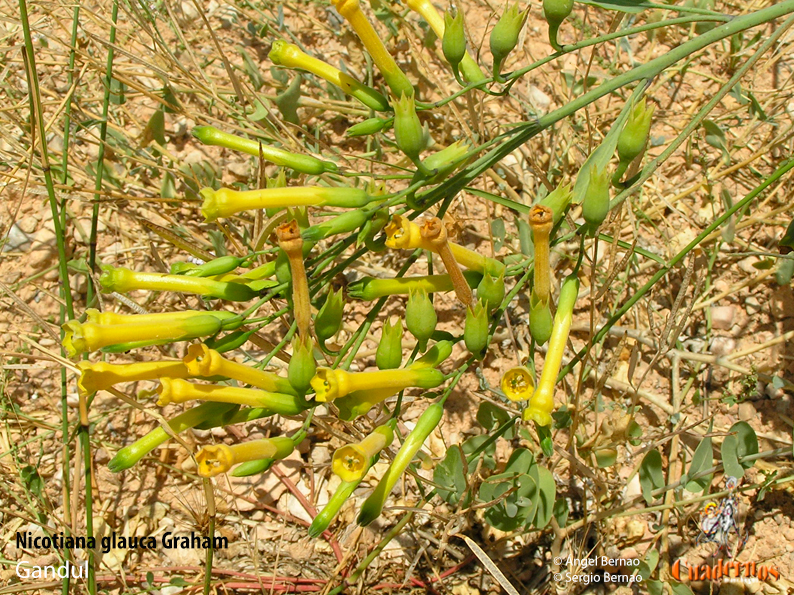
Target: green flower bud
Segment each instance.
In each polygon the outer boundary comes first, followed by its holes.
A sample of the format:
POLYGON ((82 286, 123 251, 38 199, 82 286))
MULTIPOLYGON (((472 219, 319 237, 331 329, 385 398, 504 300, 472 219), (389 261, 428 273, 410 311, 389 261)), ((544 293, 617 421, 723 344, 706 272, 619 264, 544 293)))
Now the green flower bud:
POLYGON ((354 125, 347 129, 346 134, 349 137, 356 137, 370 135, 379 132, 393 123, 393 118, 384 119, 382 118, 374 117, 365 120, 354 125))
POLYGON ((418 162, 420 154, 425 147, 426 142, 423 127, 416 113, 414 96, 402 94, 399 99, 394 99, 392 103, 395 111, 394 124, 394 131, 397 147, 414 162, 418 162))
POLYGON ((192 131, 193 136, 206 145, 219 146, 243 152, 258 157, 262 155, 264 159, 277 165, 288 167, 303 173, 318 175, 327 172, 334 172, 338 170, 337 165, 331 162, 323 161, 307 155, 302 155, 293 153, 267 145, 255 140, 247 139, 223 132, 212 126, 197 126, 192 131))
POLYGON ((629 164, 638 156, 642 153, 648 138, 650 131, 652 118, 654 109, 654 105, 646 106, 646 98, 644 97, 632 108, 628 119, 618 139, 618 153, 621 163, 629 164))
POLYGON ((485 305, 486 311, 490 312, 500 307, 505 295, 505 283, 504 279, 505 273, 503 269, 500 274, 494 276, 487 270, 486 270, 481 281, 477 288, 477 296, 485 305))
POLYGON ((573 9, 574 0, 543 0, 544 15, 549 25, 549 42, 556 51, 561 51, 561 47, 557 40, 557 36, 559 27, 562 23, 571 13, 573 9))
POLYGON ((295 442, 293 438, 285 437, 276 437, 270 439, 276 447, 276 453, 271 457, 244 462, 237 466, 229 475, 236 477, 241 477, 259 474, 269 470, 276 461, 281 460, 289 456, 295 450, 295 442))
POLYGON ((397 316, 393 324, 388 319, 384 322, 380 341, 376 353, 376 366, 382 370, 399 368, 402 361, 402 337, 403 333, 402 320, 397 316))
POLYGON ((197 268, 199 266, 191 262, 183 262, 179 261, 171 264, 169 271, 170 274, 185 274, 189 271, 197 268))
POLYGON ((219 353, 222 353, 236 349, 245 344, 253 333, 255 333, 257 329, 253 329, 246 331, 236 331, 226 334, 222 337, 218 338, 214 337, 206 340, 203 342, 211 349, 213 349, 219 353))
POLYGON ((234 270, 245 262, 246 258, 238 257, 230 255, 226 255, 209 261, 203 264, 180 272, 182 274, 187 276, 206 277, 228 273, 234 270))
POLYGON ((569 183, 561 183, 558 187, 541 200, 538 204, 550 208, 553 216, 553 225, 556 225, 564 215, 573 198, 573 194, 569 183))
POLYGON ((496 79, 501 80, 500 74, 504 61, 512 50, 516 47, 520 33, 528 16, 528 10, 521 12, 517 2, 514 5, 507 7, 502 16, 492 30, 490 38, 490 48, 493 58, 493 72, 496 79))
POLYGON ((310 242, 316 242, 329 236, 352 231, 366 224, 372 217, 371 211, 360 209, 353 209, 321 223, 312 226, 303 231, 301 235, 304 240, 310 242))
POLYGON ((375 490, 364 502, 357 520, 360 526, 367 526, 380 515, 387 498, 399 479, 432 431, 437 427, 443 415, 443 403, 432 403, 418 419, 415 427, 406 438, 388 470, 379 483, 375 490))
POLYGON ((605 168, 598 170, 594 164, 590 169, 589 181, 582 204, 582 215, 591 227, 593 231, 605 220, 609 211, 610 195, 610 181, 605 168))
POLYGON ((405 311, 405 320, 407 329, 412 333, 419 343, 422 351, 435 330, 437 322, 437 315, 425 289, 418 289, 410 292, 405 311))
POLYGON ((464 341, 468 350, 476 357, 480 359, 484 356, 484 352, 488 344, 489 334, 489 318, 487 309, 482 301, 478 301, 473 307, 469 306, 467 309, 464 333, 464 341))
POLYGON ((529 322, 531 335, 538 345, 542 345, 548 341, 552 332, 553 321, 548 301, 545 301, 535 298, 534 291, 530 298, 530 309, 529 322))
POLYGON ((462 11, 457 10, 453 16, 451 9, 444 13, 444 21, 445 25, 442 43, 442 50, 446 59, 450 64, 457 80, 459 78, 458 69, 460 63, 466 54, 466 38, 464 28, 464 20, 462 11))
POLYGON ((313 354, 312 344, 309 338, 304 342, 297 335, 293 340, 293 353, 289 363, 288 372, 288 380, 295 390, 300 394, 306 394, 311 385, 311 381, 315 374, 316 370, 316 363, 313 354))
POLYGON ((341 327, 342 323, 343 309, 344 303, 342 290, 336 291, 332 288, 327 295, 325 302, 316 316, 314 325, 315 333, 320 344, 324 345, 326 341, 337 333, 341 327))

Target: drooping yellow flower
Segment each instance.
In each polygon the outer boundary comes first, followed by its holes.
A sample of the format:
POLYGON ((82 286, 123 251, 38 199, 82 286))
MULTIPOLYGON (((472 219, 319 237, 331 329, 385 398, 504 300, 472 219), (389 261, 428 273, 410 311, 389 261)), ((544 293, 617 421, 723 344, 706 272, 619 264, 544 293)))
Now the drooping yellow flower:
POLYGON ((350 482, 360 480, 369 468, 372 459, 393 441, 393 429, 386 424, 377 428, 359 443, 349 444, 338 449, 334 453, 332 463, 332 471, 346 482, 350 482))
POLYGON ((387 370, 372 372, 357 372, 353 373, 342 370, 319 367, 310 384, 316 393, 316 401, 327 402, 344 396, 354 391, 362 391, 376 389, 392 389, 396 392, 409 387, 434 388, 442 383, 444 378, 441 372, 433 368, 387 370))
POLYGON ((413 95, 414 91, 413 87, 409 80, 399 67, 379 37, 377 33, 361 9, 359 0, 333 0, 333 4, 342 17, 346 19, 359 37, 374 62, 380 71, 395 97, 399 97, 404 94, 408 96, 413 95))
POLYGON ((190 374, 186 366, 180 361, 157 361, 122 364, 112 364, 104 362, 91 363, 87 361, 81 361, 77 365, 81 372, 77 385, 80 393, 86 395, 108 388, 119 383, 156 379, 164 377, 177 378, 187 378, 190 374))
POLYGON ((269 57, 274 64, 288 68, 302 69, 312 73, 337 86, 346 93, 356 98, 372 109, 378 111, 389 111, 390 107, 387 99, 379 92, 363 84, 348 74, 326 63, 303 52, 298 46, 278 39, 273 44, 269 57))
MULTIPOLYGON (((437 253, 437 249, 429 240, 423 237, 420 226, 402 215, 394 214, 390 223, 383 229, 387 236, 385 244, 389 247, 395 249, 415 249, 419 248, 437 253)), ((480 272, 488 270, 494 275, 499 275, 504 268, 502 263, 452 242, 448 242, 449 249, 457 263, 464 267, 480 272)))
POLYGON ((294 447, 293 439, 286 437, 276 437, 249 441, 228 446, 223 444, 204 446, 196 455, 198 466, 198 473, 203 477, 213 477, 227 471, 233 466, 240 463, 267 458, 274 459, 279 459, 289 455, 294 447))
POLYGON ((187 353, 182 361, 190 375, 203 377, 220 376, 234 379, 267 391, 280 393, 295 394, 294 390, 287 379, 268 372, 226 359, 220 353, 204 344, 193 344, 188 349, 187 353))

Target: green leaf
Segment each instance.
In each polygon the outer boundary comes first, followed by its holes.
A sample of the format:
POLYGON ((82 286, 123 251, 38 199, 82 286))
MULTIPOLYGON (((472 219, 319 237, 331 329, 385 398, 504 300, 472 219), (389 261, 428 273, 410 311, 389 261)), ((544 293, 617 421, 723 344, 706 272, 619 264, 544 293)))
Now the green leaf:
POLYGON ((649 595, 664 595, 664 585, 661 581, 657 580, 648 581, 646 586, 648 590, 649 595))
POLYGON ((637 573, 642 579, 643 583, 647 581, 651 576, 658 564, 659 558, 659 551, 656 549, 650 549, 646 555, 645 559, 640 562, 637 573))
POLYGON ((559 498, 554 502, 553 512, 554 516, 557 521, 558 525, 562 528, 566 527, 569 514, 569 509, 567 501, 563 498, 559 498))
POLYGON ((687 585, 673 581, 670 581, 669 585, 672 589, 673 595, 694 595, 691 589, 687 585))
POLYGON ((607 468, 615 464, 617 457, 617 453, 615 449, 608 449, 602 449, 595 451, 596 461, 599 468, 607 468))
POLYGON ((643 496, 649 506, 653 499, 652 494, 653 490, 661 488, 665 485, 662 467, 662 458, 660 453, 656 450, 651 450, 645 455, 640 466, 639 473, 641 487, 643 496))
POLYGON ((243 69, 248 76, 254 89, 258 91, 263 87, 265 82, 258 67, 244 48, 240 47, 239 51, 243 59, 243 69))
POLYGON ((496 218, 491 221, 491 232, 494 242, 494 250, 499 250, 502 246, 504 242, 506 235, 506 231, 504 222, 502 218, 496 218))
POLYGON ((726 437, 722 444, 721 453, 724 470, 727 475, 740 478, 744 475, 744 470, 753 466, 754 462, 739 462, 742 457, 753 455, 758 453, 758 441, 755 432, 747 422, 740 421, 733 425, 729 431, 730 435, 726 437))
MULTIPOLYGON (((476 417, 477 421, 485 428, 487 432, 491 432, 503 425, 510 419, 510 414, 505 410, 487 401, 483 401, 480 405, 476 417)), ((514 429, 510 427, 503 436, 507 440, 512 440, 514 433, 514 429)))
POLYGON ((710 145, 721 150, 722 150, 726 165, 730 163, 730 154, 725 135, 721 128, 714 122, 710 120, 704 120, 702 124, 703 127, 706 131, 706 142, 710 145))
POLYGON ((544 467, 536 465, 532 469, 530 474, 537 473, 536 481, 539 489, 536 504, 536 513, 534 519, 534 524, 536 528, 543 529, 549 522, 554 512, 556 492, 556 483, 552 474, 549 470, 544 467))
POLYGON ((791 220, 784 235, 778 242, 779 250, 780 254, 787 254, 794 251, 794 219, 791 220))
POLYGON ((164 109, 166 113, 178 113, 182 111, 182 106, 172 88, 170 85, 165 85, 162 90, 162 98, 164 105, 164 109))
POLYGON ((44 485, 44 481, 38 473, 36 467, 31 465, 27 465, 20 470, 21 477, 28 491, 32 492, 34 494, 40 499, 42 496, 44 485))
POLYGON ((433 477, 434 482, 438 484, 437 493, 450 504, 457 505, 459 502, 464 508, 470 505, 471 494, 468 494, 464 502, 460 501, 467 488, 467 483, 465 473, 465 456, 462 449, 459 445, 453 445, 447 452, 443 461, 435 467, 433 477))
POLYGON ((514 490, 510 494, 485 510, 485 520, 492 526, 503 531, 512 531, 516 529, 536 514, 536 505, 538 501, 538 490, 536 482, 530 475, 521 474, 516 476, 510 481, 500 481, 496 483, 490 483, 496 476, 491 478, 481 486, 479 496, 482 501, 489 502, 498 498, 510 490, 514 490))
MULTIPOLYGON (((475 459, 470 462, 474 468, 477 465, 479 458, 483 457, 483 466, 489 469, 493 469, 497 466, 494 457, 497 445, 493 442, 488 446, 475 459)), ((479 448, 483 443, 489 439, 489 435, 478 435, 470 438, 463 442, 462 447, 463 452, 467 457, 479 448)), ((512 432, 512 427, 510 431, 512 432)))
POLYGON ((296 125, 301 125, 297 111, 298 104, 301 96, 301 88, 302 76, 298 74, 283 93, 277 96, 274 101, 285 121, 289 122, 296 125))
MULTIPOLYGON (((713 466, 712 438, 706 437, 701 442, 696 449, 687 473, 687 477, 692 477, 701 472, 713 466)), ((712 474, 707 475, 688 482, 685 489, 692 492, 698 492, 703 490, 709 486, 712 478, 712 474)), ((712 430, 710 424, 709 432, 712 430)))
POLYGON ((147 123, 142 135, 141 146, 146 147, 153 141, 157 142, 161 146, 165 146, 166 142, 165 135, 165 130, 164 111, 161 109, 156 109, 147 123))

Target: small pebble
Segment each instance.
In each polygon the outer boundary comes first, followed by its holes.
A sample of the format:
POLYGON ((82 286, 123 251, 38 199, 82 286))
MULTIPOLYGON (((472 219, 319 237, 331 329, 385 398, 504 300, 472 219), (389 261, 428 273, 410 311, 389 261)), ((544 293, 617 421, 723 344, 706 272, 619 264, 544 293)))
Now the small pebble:
POLYGON ((712 328, 718 330, 729 330, 733 325, 735 317, 735 310, 734 306, 718 306, 711 309, 712 328))
POLYGON ((746 401, 739 404, 738 409, 738 417, 740 421, 748 421, 752 419, 756 416, 756 412, 755 408, 752 403, 746 401))
POLYGON ((715 337, 710 344, 709 350, 713 355, 720 356, 724 356, 734 351, 736 347, 736 341, 728 337, 715 337))
POLYGON ((25 233, 21 230, 19 226, 15 223, 9 230, 2 247, 3 252, 22 250, 30 246, 31 241, 25 233))

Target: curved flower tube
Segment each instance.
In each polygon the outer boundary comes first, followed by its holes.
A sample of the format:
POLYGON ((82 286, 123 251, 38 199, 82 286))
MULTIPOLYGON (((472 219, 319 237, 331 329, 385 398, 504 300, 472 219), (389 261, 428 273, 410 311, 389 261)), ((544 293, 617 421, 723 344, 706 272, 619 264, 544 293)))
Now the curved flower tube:
MULTIPOLYGON (((389 224, 383 230, 387 234, 386 245, 394 249, 414 249, 419 248, 433 252, 437 252, 431 242, 427 239, 422 237, 420 226, 402 215, 394 214, 389 224)), ((454 258, 460 265, 481 273, 488 269, 494 275, 500 274, 504 269, 504 264, 494 259, 486 257, 474 251, 468 249, 453 242, 448 242, 449 248, 454 258)))
POLYGON ((107 265, 103 265, 99 281, 102 293, 118 292, 122 293, 141 289, 145 290, 172 291, 213 297, 230 301, 248 301, 256 297, 257 293, 247 285, 235 283, 217 281, 207 277, 147 272, 137 272, 124 267, 115 268, 107 265))
POLYGON ((118 383, 157 379, 162 377, 177 378, 185 378, 190 376, 190 372, 181 361, 157 361, 122 364, 112 364, 104 362, 91 363, 87 361, 77 362, 77 367, 82 371, 77 383, 79 394, 87 395, 108 388, 118 383))
MULTIPOLYGON (((221 320, 213 315, 194 312, 191 317, 179 316, 172 317, 168 312, 158 318, 146 318, 137 320, 132 316, 128 324, 104 325, 89 321, 82 323, 76 320, 69 321, 63 325, 64 334, 63 347, 69 357, 75 357, 81 353, 93 351, 107 347, 122 344, 133 344, 137 346, 186 340, 213 335, 221 329, 221 320)), ((150 317, 159 315, 143 315, 143 317, 150 317)))
POLYGON ((278 209, 299 206, 331 206, 347 208, 360 208, 379 197, 370 196, 364 189, 345 187, 301 186, 299 187, 283 187, 238 191, 227 188, 215 190, 209 187, 204 188, 199 192, 203 199, 201 210, 207 222, 211 222, 223 217, 228 217, 241 211, 269 208, 278 209))
POLYGON ((390 425, 383 425, 378 427, 370 434, 360 442, 343 446, 334 452, 332 463, 332 471, 345 482, 361 481, 368 470, 370 461, 379 454, 382 450, 390 445, 393 439, 393 430, 390 425))
POLYGON ((309 408, 310 404, 301 397, 285 394, 269 392, 257 389, 251 389, 211 384, 199 384, 191 383, 181 379, 174 379, 162 378, 161 383, 157 390, 159 397, 157 404, 162 407, 170 403, 182 403, 194 400, 200 400, 245 405, 250 407, 267 409, 270 413, 290 416, 297 415, 309 408))
POLYGON ((237 464, 260 459, 280 459, 289 455, 294 450, 294 444, 292 439, 288 437, 277 437, 248 441, 228 446, 224 444, 205 446, 196 454, 199 475, 207 478, 216 476, 227 471, 233 466, 237 464))
MULTIPOLYGON (((210 403, 202 404, 176 416, 167 422, 172 434, 179 434, 187 429, 195 427, 208 421, 215 421, 217 426, 226 423, 226 416, 235 409, 234 405, 223 403, 210 403)), ((157 427, 134 443, 123 448, 109 461, 108 467, 111 472, 116 473, 132 467, 142 458, 171 437, 162 427, 157 427)))
POLYGON ((429 406, 417 421, 416 425, 406 438, 390 466, 374 491, 363 504, 357 520, 359 525, 364 526, 369 524, 379 516, 387 498, 399 479, 430 434, 440 422, 443 415, 443 403, 437 402, 429 406))
POLYGON ((303 243, 297 221, 294 219, 277 227, 276 233, 279 246, 287 257, 291 274, 291 278, 294 318, 296 322, 299 336, 302 341, 308 341, 311 323, 311 308, 308 284, 303 257, 303 243))
POLYGON ((394 59, 388 51, 375 30, 361 9, 359 0, 332 0, 335 7, 342 17, 346 19, 358 36, 383 76, 393 95, 398 98, 403 94, 408 96, 413 95, 414 91, 412 84, 399 67, 394 59))
POLYGON ((433 388, 443 383, 444 377, 441 372, 433 368, 390 370, 352 373, 342 370, 319 367, 310 385, 315 389, 317 402, 327 402, 342 397, 354 391, 360 391, 374 389, 391 389, 396 392, 409 387, 433 388))
POLYGON ((558 304, 558 308, 554 318, 552 333, 538 386, 522 416, 525 421, 532 420, 542 426, 549 426, 552 420, 551 415, 554 409, 554 402, 553 395, 572 321, 573 310, 578 294, 579 282, 575 275, 571 275, 566 278, 561 289, 558 304))
POLYGON ((303 52, 298 46, 278 39, 273 43, 272 48, 268 56, 275 65, 290 68, 302 69, 314 74, 335 85, 349 95, 355 98, 368 107, 376 111, 390 111, 388 100, 379 92, 361 83, 353 77, 326 63, 303 52))
POLYGON ((433 251, 439 255, 452 281, 456 295, 463 305, 469 307, 474 303, 473 293, 462 273, 460 266, 452 253, 450 244, 448 241, 446 227, 438 217, 433 217, 425 220, 419 231, 424 239, 432 246, 433 251))
POLYGON ((265 160, 275 164, 293 169, 302 173, 317 175, 327 172, 334 172, 338 170, 338 166, 334 162, 323 161, 312 156, 293 153, 265 144, 259 141, 241 137, 224 132, 213 126, 199 126, 192 129, 192 135, 205 145, 220 146, 245 153, 257 157, 262 156, 265 160))
POLYGON ((204 344, 195 344, 190 346, 182 361, 185 368, 191 376, 207 377, 220 376, 231 378, 270 392, 297 394, 287 379, 268 372, 226 359, 217 351, 204 344))

